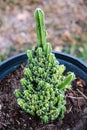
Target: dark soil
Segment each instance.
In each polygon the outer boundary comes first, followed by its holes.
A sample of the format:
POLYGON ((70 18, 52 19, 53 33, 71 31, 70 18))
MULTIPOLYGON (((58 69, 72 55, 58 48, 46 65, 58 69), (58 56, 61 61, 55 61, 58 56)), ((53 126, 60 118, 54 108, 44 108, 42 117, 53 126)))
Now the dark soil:
POLYGON ((61 121, 57 119, 55 121, 48 123, 50 124, 43 125, 38 117, 33 117, 23 111, 22 110, 17 104, 16 99, 13 93, 16 88, 20 88, 21 87, 20 82, 20 80, 23 76, 23 64, 21 67, 17 69, 13 72, 9 74, 1 81, 0 82, 0 130, 87 130, 87 119, 83 117, 86 116, 87 118, 87 88, 84 81, 82 79, 78 78, 72 83, 72 89, 67 91, 66 95, 65 97, 67 102, 66 104, 67 110, 65 114, 65 118, 61 121))

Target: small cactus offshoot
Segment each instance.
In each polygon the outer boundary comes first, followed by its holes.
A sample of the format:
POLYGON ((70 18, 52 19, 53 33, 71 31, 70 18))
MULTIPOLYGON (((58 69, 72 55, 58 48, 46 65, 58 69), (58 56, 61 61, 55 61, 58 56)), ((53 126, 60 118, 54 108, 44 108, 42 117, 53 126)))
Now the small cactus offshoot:
POLYGON ((74 81, 75 76, 74 73, 70 72, 69 71, 65 77, 63 74, 63 73, 66 69, 67 68, 63 65, 59 65, 59 64, 58 60, 57 62, 55 56, 51 51, 52 49, 50 44, 48 43, 46 43, 46 33, 44 21, 44 12, 40 9, 37 8, 35 11, 36 27, 37 36, 38 40, 38 43, 35 49, 36 50, 27 50, 28 63, 24 69, 24 73, 25 77, 20 80, 22 88, 21 90, 15 90, 15 94, 17 98, 17 102, 20 107, 26 112, 34 116, 36 115, 40 117, 43 123, 48 123, 48 122, 56 119, 57 118, 63 119, 64 118, 64 114, 66 110, 65 103, 66 105, 66 101, 64 97, 65 95, 66 90, 71 88, 71 83, 73 79, 74 81))

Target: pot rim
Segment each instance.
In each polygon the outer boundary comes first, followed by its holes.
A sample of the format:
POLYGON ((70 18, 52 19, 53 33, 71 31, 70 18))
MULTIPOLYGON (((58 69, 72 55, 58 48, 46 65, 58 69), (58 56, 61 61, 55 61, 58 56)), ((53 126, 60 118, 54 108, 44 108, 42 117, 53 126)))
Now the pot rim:
MULTIPOLYGON (((63 60, 67 61, 69 57, 69 60, 72 64, 74 59, 74 61, 75 65, 79 65, 80 68, 84 70, 84 68, 87 73, 87 63, 83 61, 76 57, 69 54, 67 54, 62 52, 52 51, 52 54, 53 52, 58 59, 60 58, 61 60, 63 56, 65 58, 63 60)), ((27 57, 25 52, 23 52, 18 54, 17 54, 8 58, 0 63, 0 67, 4 64, 5 64, 10 61, 18 57, 26 55, 25 56, 26 59, 27 57)), ((26 60, 25 59, 25 61, 26 61, 26 60)))
MULTIPOLYGON (((20 53, 8 58, 2 62, 0 64, 0 79, 2 79, 7 73, 8 75, 8 71, 6 72, 4 72, 4 74, 1 73, 7 69, 10 69, 10 73, 11 72, 17 68, 19 65, 20 67, 20 64, 27 61, 27 56, 25 52, 21 53, 20 53), (16 59, 16 63, 15 61, 16 59), (12 66, 13 64, 13 68, 12 66)), ((62 52, 52 51, 52 53, 54 53, 56 58, 59 60, 59 64, 61 59, 63 62, 71 63, 69 64, 72 65, 70 64, 74 65, 81 70, 87 74, 87 63, 86 63, 83 61, 82 61, 76 57, 69 54, 64 53, 62 52)))

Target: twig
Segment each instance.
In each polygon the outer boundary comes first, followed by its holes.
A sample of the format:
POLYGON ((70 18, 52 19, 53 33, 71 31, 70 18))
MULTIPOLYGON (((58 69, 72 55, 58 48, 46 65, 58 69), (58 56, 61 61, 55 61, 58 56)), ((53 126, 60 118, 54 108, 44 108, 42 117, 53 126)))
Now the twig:
POLYGON ((67 113, 70 113, 72 109, 72 105, 68 111, 67 109, 67 113))
MULTIPOLYGON (((54 127, 56 125, 52 124, 50 124, 48 125, 48 124, 42 127, 41 127, 43 130, 46 126, 49 127, 54 127)), ((39 128, 36 130, 40 130, 41 129, 39 128)))
POLYGON ((83 97, 76 97, 70 96, 66 96, 66 97, 79 100, 83 99, 83 97))
POLYGON ((0 122, 0 124, 6 127, 8 126, 2 122, 0 122))
POLYGON ((84 94, 78 89, 77 90, 87 101, 87 96, 84 94))
POLYGON ((71 90, 71 93, 72 91, 74 95, 77 95, 75 91, 73 89, 69 89, 71 90))

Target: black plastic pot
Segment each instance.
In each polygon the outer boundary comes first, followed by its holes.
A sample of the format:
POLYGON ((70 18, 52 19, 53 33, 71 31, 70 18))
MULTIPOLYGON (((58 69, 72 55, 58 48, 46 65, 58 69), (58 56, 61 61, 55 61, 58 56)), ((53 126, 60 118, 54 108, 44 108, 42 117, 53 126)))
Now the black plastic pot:
MULTIPOLYGON (((76 75, 77 76, 83 79, 86 83, 87 85, 87 64, 72 56, 67 54, 56 52, 53 51, 54 55, 55 53, 56 59, 61 63, 59 64, 64 64, 66 67, 66 71, 71 71, 75 73, 76 75)), ((11 72, 17 68, 22 64, 20 63, 27 62, 27 57, 25 53, 20 53, 22 54, 19 54, 10 58, 9 58, 6 60, 0 63, 0 80, 4 78, 4 76, 8 75, 7 74, 11 72)))
MULTIPOLYGON (((74 57, 73 56, 62 53, 56 52, 52 52, 55 54, 56 58, 60 63, 60 64, 64 64, 66 67, 66 71, 71 71, 75 73, 76 75, 77 76, 83 79, 86 83, 87 85, 87 64, 74 57)), ((20 66, 23 62, 27 62, 27 57, 25 53, 20 53, 22 54, 19 54, 10 58, 9 58, 1 63, 0 64, 0 80, 2 80, 6 75, 14 70, 20 66)), ((81 128, 77 126, 78 127, 73 128, 73 130, 80 130, 84 128, 79 129, 81 128)), ((82 118, 87 118, 87 116, 83 116, 82 118)), ((84 127, 85 129, 85 126, 81 126, 84 127)))

